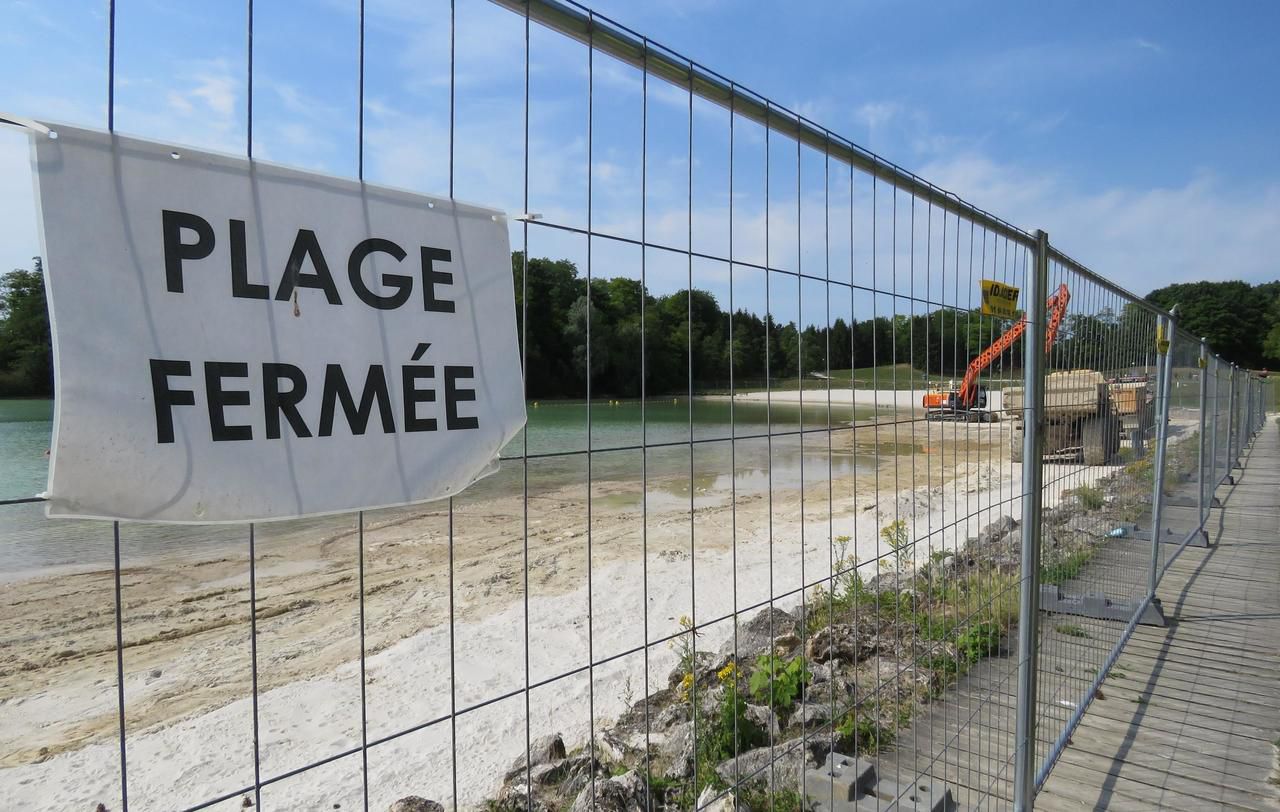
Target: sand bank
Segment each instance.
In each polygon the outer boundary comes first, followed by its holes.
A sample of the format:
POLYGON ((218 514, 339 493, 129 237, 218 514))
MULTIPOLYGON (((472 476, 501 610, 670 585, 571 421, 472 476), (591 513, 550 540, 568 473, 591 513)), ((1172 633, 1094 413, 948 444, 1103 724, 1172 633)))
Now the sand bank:
MULTIPOLYGON (((1008 426, 890 422, 806 437, 804 483, 760 489, 741 484, 771 473, 750 467, 721 478, 695 471, 690 494, 688 465, 650 467, 647 491, 639 481, 606 481, 580 485, 523 491, 524 466, 510 464, 447 506, 366 514, 364 531, 367 739, 375 742, 419 724, 419 731, 385 741, 368 751, 371 807, 383 808, 407 793, 450 802, 455 778, 460 804, 478 804, 498 787, 506 768, 526 746, 525 688, 625 652, 604 665, 534 688, 527 699, 531 736, 561 731, 571 747, 587 739, 591 707, 597 720, 610 718, 649 687, 664 684, 676 655, 662 639, 677 632, 681 615, 716 623, 702 633, 698 648, 714 648, 733 634, 732 614, 776 598, 783 607, 800 601, 806 586, 826 578, 842 544, 871 577, 891 552, 878 535, 884 524, 901 518, 917 541, 915 559, 955 546, 1001 515, 1020 513, 1020 467, 1007 461, 1008 426), (831 453, 870 460, 870 472, 828 478, 821 461, 830 437, 831 453), (450 581, 456 613, 449 623, 450 581), (456 733, 446 717, 457 710, 456 733)), ((253 783, 248 544, 229 536, 227 546, 124 568, 122 573, 130 804, 137 809, 172 808, 253 783)), ((112 572, 96 571, 20 581, 6 590, 0 632, 0 784, 16 809, 114 808, 119 775, 112 572)), ((261 526, 256 543, 260 752, 264 779, 360 745, 359 533, 350 516, 317 527, 261 526)), ((263 790, 266 808, 350 808, 361 804, 361 756, 357 753, 263 790)), ((1111 469, 1049 466, 1047 482, 1073 474, 1072 486, 1106 475, 1111 469)))

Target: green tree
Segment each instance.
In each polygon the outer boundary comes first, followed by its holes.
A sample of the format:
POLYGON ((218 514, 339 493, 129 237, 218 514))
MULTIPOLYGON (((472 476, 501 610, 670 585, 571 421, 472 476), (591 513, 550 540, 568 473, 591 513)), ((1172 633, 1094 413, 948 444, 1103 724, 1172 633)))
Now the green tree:
POLYGON ((1130 348, 1118 341, 1120 322, 1108 308, 1095 315, 1085 314, 1067 314, 1061 326, 1050 355, 1050 367, 1057 369, 1092 369, 1104 372, 1120 371, 1134 364, 1134 350, 1148 350, 1152 341, 1141 342, 1141 347, 1130 348))
MULTIPOLYGON (((643 392, 658 397, 726 388, 731 375, 738 388, 761 388, 767 380, 782 386, 819 372, 907 363, 935 377, 960 378, 972 360, 1015 323, 982 315, 979 310, 940 308, 928 313, 876 315, 858 322, 837 318, 830 324, 783 323, 743 308, 729 314, 709 291, 692 289, 655 296, 636 279, 593 277, 589 286, 572 261, 525 257, 513 254, 513 276, 526 362, 526 386, 530 398, 585 398, 589 379, 592 397, 638 397, 643 392)), ((1280 281, 1254 286, 1239 281, 1180 284, 1154 291, 1147 298, 1166 308, 1178 303, 1181 327, 1196 335, 1206 335, 1215 351, 1242 365, 1280 364, 1280 281)), ((1049 360, 1051 369, 1090 368, 1109 374, 1150 366, 1155 356, 1155 318, 1149 309, 1131 301, 1117 311, 1088 309, 1085 296, 1066 314, 1049 360)), ((1012 374, 1021 367, 1022 342, 1016 342, 993 364, 988 375, 1012 374)), ((14 277, 13 291, 26 291, 25 277, 14 277)))
POLYGON ((1178 305, 1178 325, 1193 335, 1206 338, 1211 348, 1225 358, 1243 366, 1262 366, 1266 352, 1264 348, 1275 322, 1274 305, 1280 283, 1267 283, 1256 287, 1239 280, 1220 282, 1203 281, 1170 285, 1153 291, 1146 296, 1147 300, 1166 309, 1178 305))
POLYGON ((1269 328, 1263 340, 1262 349, 1263 360, 1273 366, 1280 365, 1280 293, 1271 298, 1268 314, 1269 328))
POLYGON ((518 320, 525 320, 520 325, 526 364, 525 375, 527 395, 532 398, 553 397, 585 397, 585 367, 574 366, 579 354, 575 350, 572 330, 566 331, 565 326, 571 306, 586 292, 586 280, 579 278, 577 267, 569 260, 530 259, 528 263, 528 281, 526 286, 524 255, 516 251, 512 257, 517 316, 518 320))
POLYGON ((832 325, 830 333, 830 365, 832 369, 848 369, 852 367, 852 333, 849 326, 843 319, 838 317, 832 325))
POLYGON ((34 257, 34 270, 16 269, 0 277, 0 394, 49 396, 53 392, 52 345, 41 258, 34 257))

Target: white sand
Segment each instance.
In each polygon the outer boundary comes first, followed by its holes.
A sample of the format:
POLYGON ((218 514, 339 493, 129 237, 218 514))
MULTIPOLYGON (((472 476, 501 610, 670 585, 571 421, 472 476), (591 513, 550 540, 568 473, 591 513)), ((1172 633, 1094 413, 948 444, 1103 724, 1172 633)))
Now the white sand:
MULTIPOLYGON (((829 394, 832 405, 858 405, 887 410, 923 412, 922 399, 927 390, 918 388, 897 390, 875 389, 852 389, 833 386, 829 391, 824 389, 794 390, 777 390, 769 392, 747 392, 737 393, 733 396, 740 401, 787 403, 825 404, 829 394)), ((988 392, 988 409, 995 411, 1002 409, 1002 391, 988 392)))
MULTIPOLYGON (((831 539, 848 534, 866 579, 877 571, 877 557, 889 555, 877 532, 895 518, 908 522, 917 561, 940 549, 953 549, 1002 515, 1021 516, 1020 467, 1006 460, 1008 424, 928 424, 918 420, 895 439, 926 448, 842 483, 828 509, 823 471, 807 472, 803 511, 797 489, 740 500, 735 512, 700 495, 696 511, 649 512, 647 559, 640 558, 636 513, 598 516, 594 522, 596 564, 588 570, 565 557, 564 543, 585 547, 584 538, 562 532, 530 555, 526 645, 525 567, 518 548, 505 547, 506 565, 460 552, 453 651, 458 690, 451 692, 451 627, 436 621, 403 639, 379 626, 403 617, 374 610, 365 623, 371 639, 393 635, 367 659, 367 737, 372 743, 415 725, 422 729, 377 745, 368 752, 370 809, 383 809, 408 793, 452 803, 455 777, 460 806, 473 808, 497 792, 507 768, 525 749, 526 738, 559 731, 571 748, 588 742, 592 702, 598 728, 645 694, 645 621, 651 641, 676 633, 682 614, 705 623, 769 600, 785 608, 800 602, 802 586, 826 578, 834 552, 831 539), (572 587, 538 594, 558 572, 572 587), (584 664, 640 648, 588 672, 584 664), (458 716, 451 727, 449 712, 483 704, 458 716)), ((127 735, 129 807, 168 810, 253 784, 252 702, 236 687, 231 700, 194 713, 175 711, 171 721, 131 721, 127 735)), ((267 687, 260 694, 261 774, 265 780, 361 744, 360 664, 349 655, 316 675, 267 687)), ((0 770, 5 809, 91 809, 97 801, 118 810, 119 750, 113 736, 98 734, 88 744, 0 770)), ((0 698, 0 718, 13 727, 0 737, 18 741, 68 717, 115 717, 114 657, 112 668, 89 673, 74 691, 32 683, 27 693, 0 698)), ((358 752, 262 789, 267 809, 349 809, 362 807, 362 758, 358 752)), ((127 666, 127 709, 179 676, 206 675, 213 690, 224 672, 203 667, 212 660, 239 658, 233 666, 248 666, 244 638, 204 639, 192 634, 156 673, 127 666)), ((331 646, 315 632, 349 638, 358 628, 352 615, 346 630, 304 625, 282 614, 284 633, 298 635, 293 646, 260 638, 260 671, 277 670, 305 654, 297 648, 331 646)), ((1060 500, 1062 492, 1110 474, 1114 468, 1046 465, 1047 507, 1060 500)), ((396 597, 408 611, 448 604, 448 584, 424 578, 411 596, 396 597)), ((650 693, 664 686, 677 654, 660 641, 648 649, 650 693)), ((712 651, 733 634, 732 619, 717 622, 700 635, 698 648, 712 651)), ((411 523, 387 527, 382 544, 400 549, 422 530, 411 523)), ((274 574, 302 580, 318 574, 292 561, 282 561, 274 574)), ((510 524, 509 506, 493 505, 488 520, 510 524)), ((239 796, 213 808, 239 809, 239 796)), ((917 393, 891 393, 899 402, 917 393)), ((124 661, 142 657, 129 647, 124 661)), ((199 587, 225 583, 220 575, 199 587)))
MULTIPOLYGON (((920 429, 917 444, 951 431, 952 440, 935 449, 958 476, 944 484, 896 489, 893 471, 881 472, 878 503, 870 493, 837 495, 829 527, 822 481, 806 488, 807 508, 801 513, 795 491, 771 512, 773 524, 738 522, 735 544, 699 546, 699 539, 733 538, 726 511, 695 510, 693 514, 694 556, 665 542, 650 548, 646 566, 634 555, 591 568, 592 590, 580 579, 573 590, 528 599, 528 648, 522 583, 486 595, 493 612, 468 614, 461 604, 453 631, 457 692, 450 692, 450 627, 437 624, 367 657, 368 737, 370 741, 437 718, 445 720, 368 750, 369 808, 380 810, 409 793, 451 803, 455 768, 459 805, 473 807, 496 793, 507 767, 526 747, 526 655, 531 684, 583 667, 590 657, 600 660, 643 645, 646 616, 650 641, 676 632, 681 614, 703 623, 776 596, 783 608, 800 602, 800 587, 828 576, 833 537, 848 535, 868 578, 876 571, 875 557, 889 553, 878 537, 878 528, 898 517, 908 521, 920 561, 933 550, 952 549, 1002 515, 1021 516, 1020 468, 1005 457, 1006 425, 920 429), (510 697, 456 717, 456 734, 447 715, 509 693, 510 697), (985 452, 972 457, 969 436, 986 438, 985 452)), ((128 730, 130 808, 164 810, 233 791, 253 782, 251 700, 245 697, 181 721, 128 730)), ((264 780, 361 743, 359 662, 347 661, 325 675, 264 690, 259 700, 264 780)), ((597 726, 646 693, 643 650, 533 689, 528 698, 528 733, 533 737, 560 731, 571 748, 587 742, 592 701, 597 726)), ((119 751, 115 741, 99 742, 0 771, 6 808, 29 810, 91 809, 98 800, 118 809, 119 751)), ((350 809, 362 806, 362 756, 358 753, 262 789, 265 809, 350 809)), ((46 718, 115 706, 115 683, 108 677, 76 695, 32 693, 9 701, 5 713, 38 728, 46 718)), ((1063 491, 1108 475, 1114 468, 1046 465, 1045 482, 1056 482, 1045 503, 1054 504, 1063 491)), ((664 687, 676 656, 667 644, 649 648, 649 691, 664 687)), ((733 634, 732 620, 717 623, 700 635, 699 649, 714 650, 733 634)), ((125 686, 128 697, 146 690, 148 681, 169 679, 136 673, 125 686)), ((926 457, 914 455, 899 461, 896 484, 911 483, 910 465, 926 457)), ((223 655, 192 642, 181 656, 192 660, 223 655)), ((240 809, 239 796, 214 809, 240 809)))

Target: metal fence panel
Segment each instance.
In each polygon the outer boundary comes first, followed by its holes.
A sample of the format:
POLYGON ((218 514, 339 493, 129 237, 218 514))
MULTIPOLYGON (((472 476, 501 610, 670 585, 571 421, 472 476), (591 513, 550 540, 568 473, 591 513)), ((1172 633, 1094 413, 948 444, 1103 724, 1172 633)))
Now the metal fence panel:
MULTIPOLYGON (((1159 576, 1186 544, 1199 543, 1214 498, 1272 405, 1261 382, 1237 370, 1154 308, 1049 245, 747 89, 580 6, 557 2, 458 0, 423 13, 383 8, 317 20, 343 45, 308 58, 350 69, 351 87, 325 88, 340 131, 328 158, 309 153, 288 125, 298 90, 276 76, 297 35, 282 17, 246 11, 244 151, 377 181, 502 204, 512 213, 513 274, 530 419, 494 474, 447 502, 256 526, 197 528, 44 520, 37 498, 44 467, 28 460, 0 506, 9 581, 0 647, 0 788, 22 808, 382 808, 415 795, 458 809, 591 808, 622 794, 644 809, 699 809, 730 796, 747 809, 833 808, 848 777, 873 764, 879 782, 856 785, 882 803, 929 788, 969 808, 1027 806, 1137 623, 1148 621, 1159 576), (433 43, 420 84, 393 94, 391 49, 406 36, 433 43), (1026 321, 983 314, 981 280, 1022 288, 1026 321)), ((116 36, 118 11, 108 4, 108 128, 158 126, 116 99, 116 70, 147 44, 116 36)), ((22 437, 30 448, 47 442, 48 414, 30 414, 22 437)), ((299 83, 317 66, 293 65, 299 83)))
POLYGON ((1157 421, 1165 402, 1156 343, 1157 316, 1058 262, 1050 266, 1050 287, 1065 285, 1072 291, 1072 311, 1045 378, 1045 475, 1038 588, 1041 597, 1038 627, 1039 653, 1037 784, 1042 781, 1094 691, 1148 591, 1151 562, 1150 534, 1156 519, 1152 497, 1160 434, 1157 421), (1102 605, 1089 606, 1091 597, 1102 605))

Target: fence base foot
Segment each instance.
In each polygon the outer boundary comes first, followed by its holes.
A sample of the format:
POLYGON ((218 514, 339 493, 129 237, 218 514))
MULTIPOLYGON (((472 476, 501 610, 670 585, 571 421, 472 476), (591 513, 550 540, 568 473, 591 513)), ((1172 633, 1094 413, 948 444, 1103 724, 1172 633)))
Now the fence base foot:
POLYGON ((901 785, 879 778, 874 763, 832 752, 822 768, 805 770, 803 783, 805 799, 813 812, 849 812, 869 808, 868 803, 881 810, 900 812, 959 812, 960 807, 945 784, 924 778, 901 785))
MULTIPOLYGON (((1189 537, 1177 538, 1171 529, 1166 528, 1160 543, 1181 545, 1185 541, 1187 546, 1206 548, 1210 546, 1207 532, 1202 529, 1197 530, 1189 537)), ((1150 530, 1135 530, 1131 536, 1136 539, 1149 541, 1151 537, 1150 530)))
MULTIPOLYGON (((1088 617, 1099 619, 1127 622, 1132 618, 1140 600, 1124 601, 1112 601, 1100 592, 1087 592, 1082 595, 1064 595, 1058 585, 1042 584, 1040 588, 1040 609, 1044 611, 1088 617)), ((1141 625, 1162 626, 1167 625, 1158 599, 1153 599, 1143 612, 1139 620, 1141 625)))
MULTIPOLYGON (((1175 537, 1173 530, 1169 528, 1165 528, 1161 538, 1161 543, 1166 544, 1182 544, 1182 539, 1175 537)), ((1130 532, 1132 538, 1137 540, 1150 541, 1152 537, 1150 529, 1139 529, 1135 527, 1130 532)), ((1207 546, 1207 544, 1203 545, 1199 545, 1192 541, 1192 546, 1207 546)))

